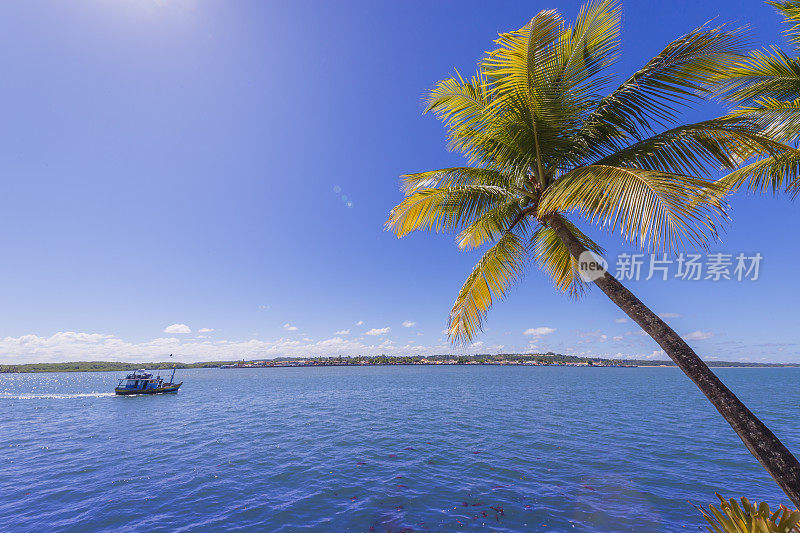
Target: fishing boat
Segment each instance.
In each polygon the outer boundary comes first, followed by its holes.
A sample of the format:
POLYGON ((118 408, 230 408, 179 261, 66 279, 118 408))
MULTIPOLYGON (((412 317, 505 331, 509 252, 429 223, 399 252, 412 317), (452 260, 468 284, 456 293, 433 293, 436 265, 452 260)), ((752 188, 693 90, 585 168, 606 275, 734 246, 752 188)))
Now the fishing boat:
POLYGON ((165 381, 160 375, 154 377, 153 374, 148 372, 144 369, 140 369, 129 374, 124 378, 120 379, 118 385, 115 389, 115 394, 120 395, 155 394, 168 393, 176 393, 182 384, 174 382, 175 369, 173 368, 172 376, 169 381, 165 381))

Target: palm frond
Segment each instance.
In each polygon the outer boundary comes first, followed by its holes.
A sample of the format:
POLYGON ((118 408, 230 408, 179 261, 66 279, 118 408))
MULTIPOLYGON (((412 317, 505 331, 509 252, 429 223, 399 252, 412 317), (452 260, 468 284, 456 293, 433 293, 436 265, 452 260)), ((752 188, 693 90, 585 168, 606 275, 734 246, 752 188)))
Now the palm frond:
POLYGON ((759 99, 766 98, 781 100, 795 100, 800 94, 800 59, 789 56, 775 46, 766 51, 752 51, 745 57, 733 62, 727 69, 721 71, 712 77, 711 83, 716 89, 717 93, 726 99, 740 105, 748 105, 759 99))
POLYGON ((539 147, 537 155, 543 168, 557 154, 566 153, 571 133, 581 126, 586 113, 597 103, 596 91, 606 80, 596 76, 616 58, 619 36, 620 10, 617 0, 602 0, 584 4, 574 25, 566 28, 563 19, 554 12, 540 12, 528 25, 517 31, 501 35, 497 42, 499 47, 488 54, 481 67, 496 93, 490 107, 508 120, 505 125, 509 137, 514 138, 522 149, 535 145, 539 147))
POLYGON ((389 219, 386 224, 386 228, 395 232, 398 237, 402 237, 413 231, 422 230, 446 231, 460 228, 470 223, 487 211, 514 199, 506 189, 494 186, 474 185, 416 189, 391 211, 389 219))
POLYGON ((509 115, 510 109, 491 108, 491 103, 496 97, 496 90, 492 88, 481 70, 470 79, 464 79, 457 71, 454 77, 441 81, 428 95, 425 112, 432 112, 446 125, 449 140, 448 148, 465 154, 469 165, 486 166, 489 162, 495 168, 502 168, 511 173, 517 173, 528 166, 530 157, 521 145, 526 140, 520 138, 518 133, 519 117, 509 115))
POLYGON ((791 509, 781 505, 773 512, 766 502, 750 502, 747 498, 743 497, 738 501, 732 498, 727 500, 718 493, 714 493, 719 500, 719 509, 712 504, 707 507, 695 506, 710 526, 707 530, 716 533, 800 533, 800 511, 791 509))
POLYGON ((440 81, 435 88, 430 91, 426 101, 425 112, 434 112, 444 123, 447 128, 452 130, 464 127, 480 128, 485 121, 487 109, 492 100, 492 94, 483 75, 480 71, 470 79, 464 79, 456 70, 456 76, 440 81))
POLYGON ((500 46, 489 54, 480 66, 500 95, 516 94, 531 100, 527 103, 538 117, 546 117, 552 111, 545 108, 552 99, 561 100, 566 94, 580 92, 579 86, 598 73, 616 58, 619 41, 620 21, 619 0, 598 0, 582 5, 574 26, 565 27, 564 19, 554 11, 542 11, 520 30, 500 35, 496 43, 500 46))
POLYGON ((507 232, 480 259, 462 287, 450 312, 448 333, 453 342, 467 343, 473 339, 475 334, 482 329, 485 316, 495 300, 503 297, 507 289, 522 275, 526 262, 526 246, 522 239, 513 232, 507 232))
POLYGON ((531 208, 525 208, 526 199, 509 202, 491 210, 487 211, 458 234, 457 242, 460 249, 465 250, 477 248, 488 242, 493 242, 499 239, 503 233, 510 231, 520 225, 519 231, 526 232, 529 226, 529 222, 526 217, 535 211, 531 208))
POLYGON ((589 115, 580 131, 574 136, 575 148, 584 152, 589 157, 601 157, 624 146, 628 139, 640 140, 652 135, 657 127, 664 127, 675 122, 679 113, 689 102, 709 93, 706 85, 725 68, 729 66, 743 46, 738 32, 715 28, 700 27, 687 35, 670 43, 663 51, 630 77, 608 96, 602 99, 596 109, 589 115))
MULTIPOLYGON (((542 225, 537 228, 531 239, 531 251, 540 268, 550 276, 557 288, 575 298, 579 297, 584 291, 587 283, 580 277, 577 260, 572 256, 564 243, 551 227, 542 225)), ((603 254, 603 249, 593 241, 568 220, 562 216, 562 220, 573 235, 588 249, 598 254, 603 254)))
POLYGON ((725 216, 723 206, 697 200, 709 189, 715 189, 714 183, 702 179, 656 171, 600 165, 592 165, 572 170, 555 181, 544 194, 538 212, 540 218, 552 213, 577 211, 590 222, 612 231, 619 229, 621 236, 635 245, 656 250, 672 251, 685 244, 706 247, 709 235, 716 236, 718 220, 725 216))
POLYGON ((770 97, 756 99, 751 106, 742 106, 731 113, 732 117, 745 119, 774 138, 788 142, 794 139, 800 132, 800 98, 789 101, 778 100, 770 97))
POLYGON ((790 24, 790 28, 784 31, 790 41, 794 44, 796 48, 800 48, 800 3, 796 0, 785 0, 783 1, 772 1, 767 3, 777 9, 784 17, 786 22, 790 24))
POLYGON ((795 197, 800 191, 800 150, 791 150, 753 162, 725 175, 716 182, 717 187, 721 188, 727 192, 735 192, 745 185, 750 192, 787 192, 795 197))
POLYGON ((561 34, 558 45, 561 67, 555 85, 569 89, 590 78, 615 61, 618 53, 621 16, 619 2, 615 0, 603 0, 584 4, 581 9, 574 25, 561 34))
POLYGON ((530 20, 528 24, 518 30, 501 34, 495 42, 499 47, 487 53, 487 57, 481 62, 481 71, 485 72, 486 77, 499 92, 505 95, 516 94, 526 97, 534 87, 532 87, 534 72, 540 72, 542 76, 551 75, 557 67, 554 49, 565 24, 564 20, 558 12, 551 10, 540 12, 530 20))
POLYGON ((442 188, 472 185, 507 186, 513 183, 513 179, 506 174, 494 170, 477 167, 452 167, 436 170, 409 174, 401 176, 401 189, 406 196, 419 189, 426 188, 442 188))
POLYGON ((780 128, 774 123, 768 124, 763 117, 740 116, 720 118, 676 127, 625 147, 591 164, 641 168, 677 174, 710 177, 722 168, 732 170, 751 157, 767 156, 793 149, 775 139, 776 135, 766 133, 780 128))

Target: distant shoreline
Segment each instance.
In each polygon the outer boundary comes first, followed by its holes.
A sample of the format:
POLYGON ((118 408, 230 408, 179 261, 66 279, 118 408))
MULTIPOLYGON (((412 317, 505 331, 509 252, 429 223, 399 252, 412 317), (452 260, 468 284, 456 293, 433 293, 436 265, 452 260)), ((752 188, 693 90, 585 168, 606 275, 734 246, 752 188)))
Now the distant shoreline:
MULTIPOLYGON (((461 356, 445 355, 427 356, 375 356, 311 358, 301 359, 297 358, 257 359, 230 361, 213 361, 190 363, 155 362, 147 363, 131 363, 107 361, 83 361, 59 363, 34 363, 14 365, 0 365, 0 373, 96 372, 125 372, 143 368, 151 370, 206 368, 232 369, 265 368, 327 367, 338 366, 478 366, 482 365, 501 366, 541 366, 627 368, 641 367, 658 368, 675 368, 673 361, 657 360, 588 358, 551 353, 542 354, 513 354, 461 356)), ((718 361, 706 361, 709 367, 718 368, 800 368, 800 363, 765 363, 718 361)))

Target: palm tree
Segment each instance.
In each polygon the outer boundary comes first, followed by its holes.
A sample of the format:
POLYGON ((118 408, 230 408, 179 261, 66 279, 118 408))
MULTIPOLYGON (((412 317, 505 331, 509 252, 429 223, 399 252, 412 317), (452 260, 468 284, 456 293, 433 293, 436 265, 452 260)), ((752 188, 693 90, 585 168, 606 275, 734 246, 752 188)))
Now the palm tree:
MULTIPOLYGON (((800 58, 788 54, 775 45, 768 49, 751 51, 748 55, 737 60, 713 77, 715 92, 725 100, 737 106, 730 117, 745 118, 771 132, 773 137, 788 142, 796 139, 800 131, 800 58)), ((794 150, 774 154, 747 164, 720 179, 718 185, 734 192, 744 185, 752 192, 788 192, 795 197, 800 191, 800 151, 794 150)), ((789 26, 785 33, 795 52, 800 52, 800 0, 766 2, 779 12, 789 26)))
MULTIPOLYGON (((542 11, 521 29, 498 36, 497 47, 480 61, 475 75, 467 79, 457 73, 430 90, 426 108, 445 123, 451 148, 464 153, 468 166, 403 175, 405 199, 392 210, 386 227, 402 237, 415 230, 459 231, 457 241, 462 250, 490 244, 459 292, 449 317, 449 335, 454 342, 470 342, 482 327, 488 310, 521 275, 530 258, 551 276, 557 288, 578 298, 588 285, 579 275, 579 258, 585 251, 600 253, 602 249, 568 218, 572 213, 645 249, 671 252, 687 245, 705 247, 725 217, 725 206, 710 176, 721 167, 732 170, 749 157, 772 157, 790 149, 746 117, 725 117, 692 124, 679 124, 681 109, 708 96, 711 80, 741 57, 739 32, 703 26, 673 42, 607 96, 597 94, 609 81, 606 69, 616 58, 619 40, 620 10, 616 0, 604 0, 584 5, 572 27, 555 11, 542 11)), ((718 379, 682 338, 607 271, 592 282, 650 335, 707 397, 794 503, 800 505, 800 463, 766 426, 718 379)))

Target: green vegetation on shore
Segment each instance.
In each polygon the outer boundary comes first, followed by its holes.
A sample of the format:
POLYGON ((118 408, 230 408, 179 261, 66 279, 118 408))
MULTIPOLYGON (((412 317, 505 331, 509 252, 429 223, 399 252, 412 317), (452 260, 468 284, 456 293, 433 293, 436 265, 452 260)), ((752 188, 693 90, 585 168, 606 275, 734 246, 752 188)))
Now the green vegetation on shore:
MULTIPOLYGON (((131 371, 141 368, 155 370, 175 368, 179 369, 232 367, 236 368, 310 366, 373 366, 396 365, 477 365, 482 364, 547 366, 551 365, 612 367, 675 366, 672 361, 663 360, 612 359, 579 357, 549 352, 545 354, 501 354, 497 355, 483 354, 468 356, 445 355, 423 356, 360 356, 318 357, 302 359, 294 358, 256 359, 233 361, 213 361, 190 363, 159 362, 155 363, 133 363, 100 361, 88 362, 40 363, 13 365, 0 365, 0 373, 75 372, 100 371, 131 371)), ((798 367, 800 364, 764 363, 720 361, 706 361, 710 367, 798 367)))
POLYGON ((132 371, 142 368, 154 370, 161 369, 170 369, 174 367, 178 369, 219 367, 223 362, 174 363, 170 362, 148 363, 132 363, 105 361, 81 361, 77 362, 51 363, 36 363, 16 365, 0 365, 0 373, 69 372, 114 371, 132 371))

